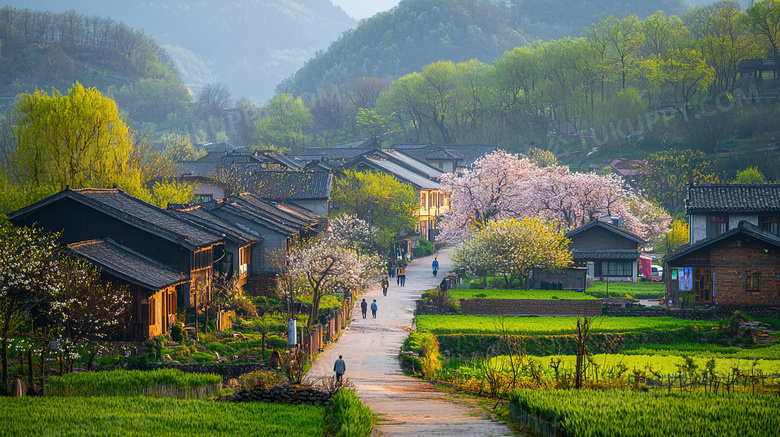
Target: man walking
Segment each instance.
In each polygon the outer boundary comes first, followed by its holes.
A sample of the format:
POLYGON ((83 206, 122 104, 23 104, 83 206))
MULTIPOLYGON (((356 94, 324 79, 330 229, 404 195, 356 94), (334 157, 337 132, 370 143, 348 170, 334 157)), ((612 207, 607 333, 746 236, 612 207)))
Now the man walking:
POLYGON ((382 288, 383 294, 385 296, 387 295, 388 285, 389 287, 389 282, 387 277, 383 276, 381 281, 380 284, 382 288))
POLYGON ((439 266, 439 264, 437 260, 437 258, 436 256, 432 263, 433 276, 436 277, 439 266))
POLYGON ((365 299, 366 298, 364 298, 361 303, 361 308, 363 319, 365 319, 366 318, 368 305, 365 299))
POLYGON ((336 373, 336 380, 337 382, 341 382, 342 377, 345 372, 345 363, 343 359, 342 360, 342 355, 339 355, 339 357, 335 362, 334 366, 334 370, 336 373))
POLYGON ((378 308, 377 305, 376 300, 374 299, 371 305, 371 309, 374 320, 376 317, 376 312, 378 308))

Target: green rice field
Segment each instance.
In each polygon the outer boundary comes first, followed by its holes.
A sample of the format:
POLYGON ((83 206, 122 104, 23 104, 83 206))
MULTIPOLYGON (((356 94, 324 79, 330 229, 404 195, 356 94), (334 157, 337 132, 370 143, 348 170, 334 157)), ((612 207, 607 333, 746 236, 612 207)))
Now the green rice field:
POLYGON ((566 299, 571 300, 592 300, 597 298, 590 295, 573 291, 565 290, 510 290, 488 289, 451 289, 449 295, 454 299, 468 299, 475 298, 498 299, 509 299, 550 300, 566 299))

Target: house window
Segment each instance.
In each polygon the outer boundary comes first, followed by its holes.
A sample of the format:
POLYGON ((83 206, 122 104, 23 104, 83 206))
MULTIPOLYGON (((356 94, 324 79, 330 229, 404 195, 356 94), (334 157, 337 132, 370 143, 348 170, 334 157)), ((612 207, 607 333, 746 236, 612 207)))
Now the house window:
POLYGON ((710 220, 709 235, 712 236, 718 235, 724 233, 728 231, 728 215, 711 215, 710 220))
POLYGON ((156 318, 156 301, 153 297, 148 300, 149 310, 149 325, 154 325, 157 323, 156 318))
POLYGON ((776 235, 780 235, 780 217, 776 216, 759 216, 759 226, 762 230, 776 235))
POLYGON ((760 291, 760 272, 756 271, 746 271, 745 278, 746 278, 745 287, 746 291, 750 291, 755 292, 760 291))
POLYGON ((247 246, 246 248, 239 248, 240 255, 239 253, 240 260, 239 269, 239 275, 242 277, 246 275, 250 261, 250 250, 247 246))
POLYGON ((443 170, 443 162, 438 162, 438 168, 441 170, 443 170))
POLYGON ((168 314, 175 314, 176 312, 176 306, 177 296, 175 292, 170 292, 167 297, 168 297, 168 314))
POLYGON ((427 207, 427 193, 421 193, 421 209, 426 209, 427 207))
POLYGON ((633 276, 633 267, 634 263, 629 261, 628 262, 622 261, 602 261, 602 267, 601 276, 621 276, 625 277, 629 276, 633 276))

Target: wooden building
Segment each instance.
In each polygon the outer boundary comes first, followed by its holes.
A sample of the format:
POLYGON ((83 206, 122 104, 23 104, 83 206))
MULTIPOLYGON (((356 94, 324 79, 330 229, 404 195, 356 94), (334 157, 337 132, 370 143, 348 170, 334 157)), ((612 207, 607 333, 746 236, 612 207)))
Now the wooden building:
POLYGON ((606 281, 630 281, 636 284, 638 277, 638 261, 640 257, 640 246, 647 244, 641 238, 619 226, 599 220, 592 220, 586 224, 568 232, 564 235, 571 240, 569 246, 575 266, 587 267, 589 276, 595 280, 606 281))

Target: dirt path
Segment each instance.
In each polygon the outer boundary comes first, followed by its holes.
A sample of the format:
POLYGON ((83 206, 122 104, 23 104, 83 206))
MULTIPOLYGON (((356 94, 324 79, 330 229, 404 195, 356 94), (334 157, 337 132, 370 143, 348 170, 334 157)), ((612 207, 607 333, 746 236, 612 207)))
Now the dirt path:
POLYGON ((424 291, 434 288, 441 280, 441 275, 450 269, 451 263, 447 250, 436 253, 440 264, 440 277, 432 277, 431 266, 433 256, 418 259, 408 265, 406 287, 399 287, 392 278, 387 296, 383 296, 380 288, 376 284, 362 296, 370 304, 375 298, 378 306, 377 318, 373 319, 369 310, 367 319, 362 319, 359 303, 353 312, 354 319, 340 339, 317 358, 309 374, 314 379, 333 375, 333 364, 341 353, 346 363, 346 375, 356 386, 357 392, 361 398, 380 418, 377 428, 377 436, 493 436, 512 435, 507 426, 484 419, 484 414, 466 401, 461 401, 451 395, 435 390, 431 384, 403 375, 398 362, 397 356, 411 326, 415 301, 424 291))

